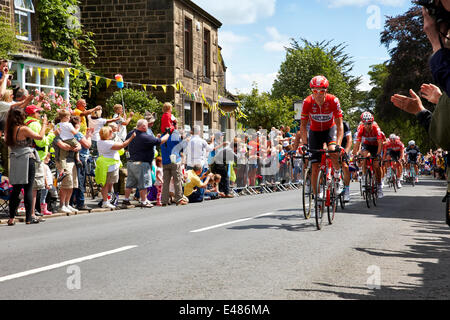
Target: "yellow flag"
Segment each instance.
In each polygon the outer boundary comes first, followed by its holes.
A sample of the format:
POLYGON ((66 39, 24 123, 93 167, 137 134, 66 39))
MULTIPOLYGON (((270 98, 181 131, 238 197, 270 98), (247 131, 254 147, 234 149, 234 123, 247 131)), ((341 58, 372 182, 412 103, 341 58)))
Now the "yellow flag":
POLYGON ((40 77, 41 72, 41 68, 39 66, 38 69, 38 73, 40 77))
POLYGON ((86 72, 85 75, 86 75, 86 79, 89 80, 90 80, 91 76, 92 75, 88 72, 86 72))
POLYGON ((202 86, 200 86, 198 90, 201 91, 202 91, 202 86))
POLYGON ((78 76, 80 72, 80 70, 76 69, 74 69, 74 76, 75 78, 78 77, 78 76))
POLYGON ((147 86, 148 85, 144 84, 142 85, 145 91, 147 90, 147 86))
POLYGON ((96 85, 97 85, 100 79, 100 77, 99 76, 95 76, 95 81, 96 85))
POLYGON ((65 68, 60 68, 61 73, 64 75, 65 75, 65 68))
POLYGON ((110 79, 106 79, 106 84, 107 88, 108 88, 112 80, 110 79))
POLYGON ((176 90, 178 90, 178 89, 176 84, 172 84, 174 85, 170 85, 176 90))
POLYGON ((166 94, 167 86, 166 85, 162 85, 162 88, 166 94))
POLYGON ((45 69, 44 70, 44 77, 47 78, 48 78, 49 73, 49 69, 47 68, 45 69))
POLYGON ((59 71, 55 68, 51 69, 53 70, 53 75, 56 76, 57 76, 58 72, 59 71))
POLYGON ((153 85, 151 86, 155 89, 157 89, 157 85, 153 85))

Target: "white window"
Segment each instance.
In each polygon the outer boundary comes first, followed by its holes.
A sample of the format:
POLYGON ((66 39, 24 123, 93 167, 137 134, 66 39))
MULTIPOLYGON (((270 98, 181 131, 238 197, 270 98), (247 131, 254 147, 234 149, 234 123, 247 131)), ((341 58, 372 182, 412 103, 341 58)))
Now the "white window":
POLYGON ((32 1, 33 0, 14 0, 15 21, 16 33, 16 37, 21 40, 30 41, 32 40, 31 33, 31 14, 35 13, 34 7, 32 1))

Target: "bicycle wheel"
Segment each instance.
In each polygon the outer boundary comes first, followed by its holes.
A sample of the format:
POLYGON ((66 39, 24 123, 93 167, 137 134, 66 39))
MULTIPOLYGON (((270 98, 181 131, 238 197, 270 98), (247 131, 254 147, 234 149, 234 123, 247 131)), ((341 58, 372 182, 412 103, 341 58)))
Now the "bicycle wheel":
POLYGON ((377 205, 378 193, 378 188, 376 179, 374 174, 372 174, 372 182, 371 187, 372 197, 372 201, 375 207, 377 205))
POLYGON ((391 177, 392 184, 394 189, 394 192, 397 192, 397 182, 396 175, 394 174, 392 174, 391 177))
POLYGON ((365 184, 363 188, 364 188, 366 204, 368 208, 370 208, 371 196, 372 195, 371 188, 372 180, 371 173, 368 169, 365 176, 365 184))
POLYGON ((316 226, 319 231, 322 227, 323 217, 325 203, 326 189, 326 177, 324 177, 323 172, 319 171, 316 188, 317 192, 316 196, 314 197, 315 201, 315 214, 316 226), (322 197, 323 198, 319 199, 319 195, 322 191, 322 197))
POLYGON ((303 210, 305 219, 309 219, 311 215, 312 196, 311 179, 311 172, 309 168, 306 168, 304 171, 303 181, 302 192, 302 196, 303 210))
POLYGON ((329 224, 332 224, 334 220, 337 204, 337 193, 336 195, 337 188, 336 184, 336 180, 333 176, 331 184, 329 188, 327 188, 327 200, 329 200, 329 204, 327 207, 327 212, 329 224))
POLYGON ((341 194, 340 193, 339 198, 340 205, 343 211, 345 209, 345 205, 344 196, 345 195, 341 194))
POLYGON ((363 189, 362 178, 361 176, 359 181, 360 183, 360 188, 361 196, 364 200, 365 198, 365 193, 363 189))

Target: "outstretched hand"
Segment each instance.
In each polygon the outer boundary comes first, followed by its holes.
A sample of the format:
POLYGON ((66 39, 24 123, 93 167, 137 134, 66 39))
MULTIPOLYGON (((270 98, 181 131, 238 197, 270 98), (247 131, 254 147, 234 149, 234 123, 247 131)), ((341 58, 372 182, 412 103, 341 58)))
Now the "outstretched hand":
POLYGON ((425 109, 422 104, 420 97, 411 89, 409 90, 411 97, 407 97, 403 95, 395 94, 391 97, 391 102, 397 107, 402 110, 415 115, 416 114, 425 109))
POLYGON ((436 86, 432 84, 422 84, 421 89, 421 96, 428 100, 428 101, 432 103, 437 104, 442 94, 441 90, 436 86))

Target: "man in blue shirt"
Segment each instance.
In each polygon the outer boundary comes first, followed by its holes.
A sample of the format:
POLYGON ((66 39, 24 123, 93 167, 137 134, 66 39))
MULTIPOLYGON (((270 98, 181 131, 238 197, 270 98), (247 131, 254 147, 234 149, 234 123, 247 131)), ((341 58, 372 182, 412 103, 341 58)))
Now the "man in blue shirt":
POLYGON ((150 208, 154 206, 146 199, 147 193, 147 188, 151 187, 152 183, 151 176, 151 165, 154 158, 154 146, 167 142, 170 135, 166 134, 160 138, 156 138, 148 134, 147 135, 148 123, 146 119, 139 119, 136 125, 136 129, 128 133, 127 140, 136 131, 136 136, 128 146, 128 150, 130 157, 127 162, 127 178, 125 194, 125 198, 123 201, 123 205, 131 205, 129 198, 133 188, 139 188, 141 206, 150 208))
POLYGON ((184 205, 189 202, 183 197, 182 182, 182 177, 181 158, 180 153, 183 148, 184 144, 182 141, 180 133, 178 130, 174 130, 167 142, 161 145, 161 152, 163 168, 163 178, 162 201, 162 205, 165 206, 169 204, 169 192, 170 182, 173 177, 174 182, 175 194, 174 200, 177 205, 184 205))

